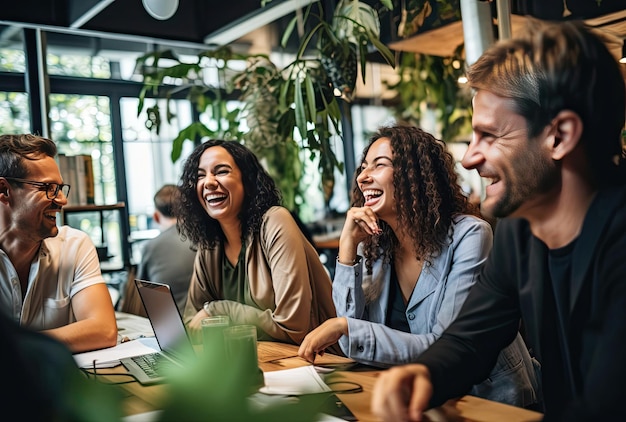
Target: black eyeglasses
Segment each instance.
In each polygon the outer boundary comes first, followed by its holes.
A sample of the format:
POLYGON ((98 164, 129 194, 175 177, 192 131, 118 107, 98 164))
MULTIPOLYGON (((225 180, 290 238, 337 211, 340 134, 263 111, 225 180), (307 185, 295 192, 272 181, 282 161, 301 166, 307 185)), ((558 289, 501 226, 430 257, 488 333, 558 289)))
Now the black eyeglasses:
POLYGON ((8 177, 4 177, 5 179, 14 181, 20 183, 28 184, 36 186, 42 191, 45 191, 47 198, 51 200, 55 199, 58 195, 60 190, 67 199, 70 189, 70 185, 66 184, 53 183, 32 181, 18 178, 8 177))

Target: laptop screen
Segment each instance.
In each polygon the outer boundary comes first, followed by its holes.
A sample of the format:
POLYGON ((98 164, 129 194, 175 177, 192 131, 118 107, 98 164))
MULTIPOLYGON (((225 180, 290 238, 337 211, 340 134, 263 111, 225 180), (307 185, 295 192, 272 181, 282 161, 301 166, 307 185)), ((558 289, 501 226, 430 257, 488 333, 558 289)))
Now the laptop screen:
POLYGON ((183 347, 182 351, 187 353, 191 348, 191 344, 187 335, 185 327, 169 285, 136 279, 135 281, 138 291, 155 334, 155 336, 161 350, 168 352, 175 352, 183 347))

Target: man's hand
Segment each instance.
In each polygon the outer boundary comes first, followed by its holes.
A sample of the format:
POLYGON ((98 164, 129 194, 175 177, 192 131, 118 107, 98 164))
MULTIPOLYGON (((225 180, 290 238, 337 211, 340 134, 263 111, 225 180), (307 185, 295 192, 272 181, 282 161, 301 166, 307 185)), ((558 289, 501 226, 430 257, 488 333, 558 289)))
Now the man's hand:
POLYGON ((336 343, 342 335, 348 335, 348 326, 346 318, 340 317, 336 317, 327 320, 315 329, 310 332, 304 339, 299 348, 298 355, 313 364, 317 354, 323 355, 326 348, 336 343))
POLYGON ((394 367, 382 373, 377 380, 372 394, 371 409, 374 414, 385 421, 422 421, 423 413, 428 407, 429 401, 432 395, 432 387, 429 370, 426 366, 419 364, 411 364, 394 367))

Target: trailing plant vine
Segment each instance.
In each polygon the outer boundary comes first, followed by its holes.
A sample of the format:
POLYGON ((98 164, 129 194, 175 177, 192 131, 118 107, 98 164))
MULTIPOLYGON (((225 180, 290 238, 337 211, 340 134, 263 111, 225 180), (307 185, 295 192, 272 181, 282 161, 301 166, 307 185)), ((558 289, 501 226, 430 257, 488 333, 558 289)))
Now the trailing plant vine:
MULTIPOLYGON (((212 129, 199 121, 183 129, 173 141, 172 161, 179 160, 184 141, 198 142, 207 137, 242 140, 264 163, 281 188, 286 206, 292 210, 296 209, 303 160, 318 160, 325 200, 329 202, 332 195, 335 168, 343 172, 343 165, 335 156, 335 140, 341 140, 341 111, 335 91, 339 92, 343 101, 350 101, 354 93, 357 69, 360 62, 364 83, 366 55, 371 48, 377 50, 390 65, 394 66, 394 55, 381 41, 378 13, 370 6, 357 0, 340 0, 329 21, 325 17, 320 1, 309 4, 304 13, 305 22, 311 23, 311 30, 302 36, 294 61, 280 70, 266 55, 249 55, 235 54, 227 47, 201 52, 189 62, 183 60, 170 51, 149 53, 139 58, 136 63, 142 71, 144 87, 140 95, 138 115, 144 111, 145 98, 163 91, 168 102, 167 110, 160 110, 158 106, 147 108, 147 126, 157 132, 164 119, 169 122, 176 116, 170 111, 169 102, 176 94, 184 93, 199 113, 206 113, 217 126, 212 129), (205 71, 217 70, 220 82, 214 86, 205 83, 205 71), (232 96, 243 105, 229 110, 226 102, 232 96), (246 61, 245 70, 235 71, 232 63, 246 61), (178 85, 164 85, 170 79, 179 81, 178 85), (175 64, 168 66, 159 65, 165 59, 175 64), (239 123, 245 119, 247 130, 239 123)), ((296 24, 295 17, 289 24, 282 41, 284 47, 296 24)), ((380 0, 385 6, 391 8, 391 0, 380 0)))
POLYGON ((394 114, 398 120, 402 120, 417 126, 421 126, 424 108, 436 111, 442 139, 446 141, 454 141, 460 134, 471 133, 471 96, 469 90, 460 85, 458 80, 464 73, 464 61, 461 56, 462 44, 452 57, 442 57, 420 54, 403 54, 397 70, 399 77, 397 83, 387 84, 389 88, 397 93, 395 106, 393 106, 394 114))

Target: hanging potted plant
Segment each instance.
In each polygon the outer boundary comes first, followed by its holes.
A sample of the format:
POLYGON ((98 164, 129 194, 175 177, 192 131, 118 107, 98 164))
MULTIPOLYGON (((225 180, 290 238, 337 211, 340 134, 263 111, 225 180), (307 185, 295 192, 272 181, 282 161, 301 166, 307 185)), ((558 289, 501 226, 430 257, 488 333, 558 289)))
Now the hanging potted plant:
MULTIPOLYGON (((138 113, 143 113, 146 96, 163 92, 168 101, 168 109, 164 111, 155 106, 149 109, 147 123, 151 129, 158 131, 161 122, 176 117, 170 112, 169 101, 175 93, 184 92, 200 113, 208 113, 210 118, 217 123, 217 129, 210 129, 200 122, 195 122, 182 130, 173 142, 172 161, 179 160, 184 141, 197 141, 207 137, 242 140, 264 163, 279 185, 284 197, 285 206, 292 210, 297 208, 302 160, 318 159, 326 203, 331 199, 335 168, 343 171, 343 164, 338 161, 331 141, 336 137, 341 138, 341 113, 335 89, 346 102, 353 99, 357 70, 360 63, 364 82, 366 54, 370 48, 377 49, 390 65, 394 64, 393 54, 381 41, 378 14, 372 7, 356 0, 341 0, 332 15, 330 22, 326 21, 319 1, 308 5, 304 14, 304 20, 312 24, 312 29, 302 37, 294 61, 280 70, 267 55, 247 55, 235 54, 227 47, 201 52, 190 62, 184 62, 171 52, 153 52, 140 57, 137 62, 143 76, 144 88, 141 92, 138 113), (209 68, 217 68, 221 82, 216 86, 207 85, 202 73, 209 68), (230 65, 235 61, 246 60, 245 70, 233 71, 230 65), (226 106, 227 99, 234 97, 242 105, 230 111, 226 106), (163 83, 168 77, 181 81, 181 85, 167 86, 163 83), (158 63, 165 58, 175 63, 164 67, 158 63), (244 118, 249 130, 241 131, 239 123, 244 118)), ((282 40, 283 47, 291 35, 296 24, 295 17, 288 26, 282 40)), ((391 0, 383 0, 385 7, 392 9, 391 0)))

